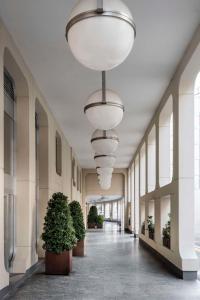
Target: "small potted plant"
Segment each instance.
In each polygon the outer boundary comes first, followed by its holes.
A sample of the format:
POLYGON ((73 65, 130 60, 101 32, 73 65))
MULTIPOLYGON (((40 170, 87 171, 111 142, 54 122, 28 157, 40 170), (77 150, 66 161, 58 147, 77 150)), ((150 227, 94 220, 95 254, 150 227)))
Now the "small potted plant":
POLYGON ((82 210, 79 202, 77 201, 72 201, 69 205, 73 221, 73 225, 74 227, 77 240, 77 244, 73 249, 73 256, 77 256, 82 257, 84 256, 84 247, 85 229, 84 220, 82 210))
POLYGON ((98 215, 96 219, 97 228, 102 229, 103 228, 104 218, 102 215, 98 215))
POLYGON ((169 219, 168 221, 163 229, 162 234, 163 232, 163 246, 164 246, 170 249, 171 247, 171 238, 170 234, 171 224, 171 217, 169 213, 168 217, 169 215, 169 219))
POLYGON ((97 207, 95 206, 91 206, 88 217, 88 228, 91 229, 96 228, 97 226, 96 221, 97 223, 97 218, 98 214, 97 211, 97 207))
POLYGON ((145 220, 142 224, 141 228, 141 232, 144 236, 145 234, 145 220))
POLYGON ((147 222, 148 224, 149 238, 153 240, 154 240, 154 236, 155 228, 153 221, 153 216, 148 216, 147 222))
POLYGON ((51 275, 67 275, 71 272, 72 268, 72 249, 77 241, 70 211, 67 201, 67 197, 61 193, 55 193, 49 201, 48 203, 47 212, 45 219, 44 227, 42 237, 44 243, 43 247, 46 251, 45 256, 45 268, 46 274, 51 275))

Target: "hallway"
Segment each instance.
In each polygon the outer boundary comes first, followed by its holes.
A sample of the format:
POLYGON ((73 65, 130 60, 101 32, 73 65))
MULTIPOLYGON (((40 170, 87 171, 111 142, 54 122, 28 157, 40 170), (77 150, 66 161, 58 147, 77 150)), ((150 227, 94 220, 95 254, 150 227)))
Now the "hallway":
POLYGON ((120 233, 116 230, 116 226, 108 222, 104 231, 100 232, 91 232, 87 233, 86 242, 86 258, 73 258, 73 272, 69 277, 47 276, 43 275, 43 270, 38 274, 34 275, 11 299, 24 300, 33 300, 48 299, 64 300, 68 299, 73 300, 120 299, 141 300, 145 299, 162 300, 189 300, 199 300, 200 290, 200 281, 194 281, 190 282, 177 279, 162 268, 161 264, 144 249, 138 245, 138 240, 133 239, 129 234, 120 233))

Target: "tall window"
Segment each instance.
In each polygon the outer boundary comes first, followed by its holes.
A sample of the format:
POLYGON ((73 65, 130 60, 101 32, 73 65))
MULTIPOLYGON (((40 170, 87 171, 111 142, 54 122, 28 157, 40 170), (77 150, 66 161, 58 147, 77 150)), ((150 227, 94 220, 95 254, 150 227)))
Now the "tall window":
POLYGON ((155 124, 152 128, 151 132, 149 133, 148 140, 148 192, 151 192, 155 190, 156 180, 156 129, 155 124))
POLYGON ((13 176, 14 174, 14 155, 15 147, 14 143, 15 137, 14 139, 15 132, 14 128, 15 124, 15 105, 14 88, 14 84, 12 79, 6 70, 4 73, 4 170, 6 174, 13 176))
POLYGON ((160 176, 159 181, 161 187, 166 185, 170 183, 172 181, 173 171, 173 100, 171 95, 170 97, 163 108, 160 114, 159 123, 159 178, 160 176))
POLYGON ((61 137, 57 131, 56 134, 56 172, 60 177, 62 174, 62 144, 61 137))
POLYGON ((140 154, 140 195, 143 196, 145 194, 146 190, 146 144, 144 143, 141 149, 140 154))
POLYGON ((75 173, 75 160, 73 157, 72 162, 72 183, 74 187, 76 186, 75 173))

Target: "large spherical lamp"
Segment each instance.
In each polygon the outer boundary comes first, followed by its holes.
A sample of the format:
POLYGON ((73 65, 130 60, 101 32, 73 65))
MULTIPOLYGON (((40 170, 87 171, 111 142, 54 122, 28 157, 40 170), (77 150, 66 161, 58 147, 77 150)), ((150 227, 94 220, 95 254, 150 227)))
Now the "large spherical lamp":
POLYGON ((118 126, 122 120, 123 119, 124 107, 120 98, 116 93, 110 90, 106 90, 106 99, 102 101, 102 95, 103 91, 99 90, 91 95, 88 100, 84 109, 84 111, 88 119, 92 126, 96 129, 105 130, 109 130, 114 128, 118 126))
POLYGON ((114 169, 112 168, 107 168, 109 167, 103 168, 98 167, 97 170, 97 174, 99 175, 103 175, 101 176, 106 175, 111 175, 112 174, 114 169))
POLYGON ((75 58, 83 65, 91 69, 100 71, 112 69, 122 63, 128 56, 133 46, 136 34, 136 30, 130 10, 127 7, 121 0, 82 0, 74 7, 66 27, 66 38, 69 44, 71 50, 75 58))
POLYGON ((95 159, 96 166, 103 168, 109 167, 107 168, 113 168, 116 160, 116 157, 113 155, 95 155, 94 159, 95 159))
POLYGON ((96 130, 93 134, 92 136, 91 143, 95 153, 102 154, 109 154, 114 153, 117 149, 119 142, 119 140, 115 131, 113 130, 103 131, 105 130, 96 130))

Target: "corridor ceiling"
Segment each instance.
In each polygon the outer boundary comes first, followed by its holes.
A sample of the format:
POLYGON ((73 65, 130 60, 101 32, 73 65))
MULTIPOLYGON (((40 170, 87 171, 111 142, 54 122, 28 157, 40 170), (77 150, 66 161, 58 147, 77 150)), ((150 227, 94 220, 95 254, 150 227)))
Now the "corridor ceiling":
MULTIPOLYGON (((72 8, 78 2, 75 0, 0 0, 0 15, 7 28, 13 37, 27 64, 35 78, 37 83, 65 134, 70 144, 74 149, 82 167, 89 168, 94 167, 93 155, 90 143, 91 135, 93 131, 83 112, 84 104, 91 93, 101 87, 101 74, 85 68, 74 59, 65 40, 65 27, 72 8)), ((117 68, 107 73, 107 86, 119 93, 125 105, 125 111, 124 120, 117 129, 121 143, 117 155, 116 167, 128 167, 135 151, 176 68, 200 21, 200 0, 125 0, 131 10, 137 27, 137 36, 133 50, 127 60, 117 68)))

